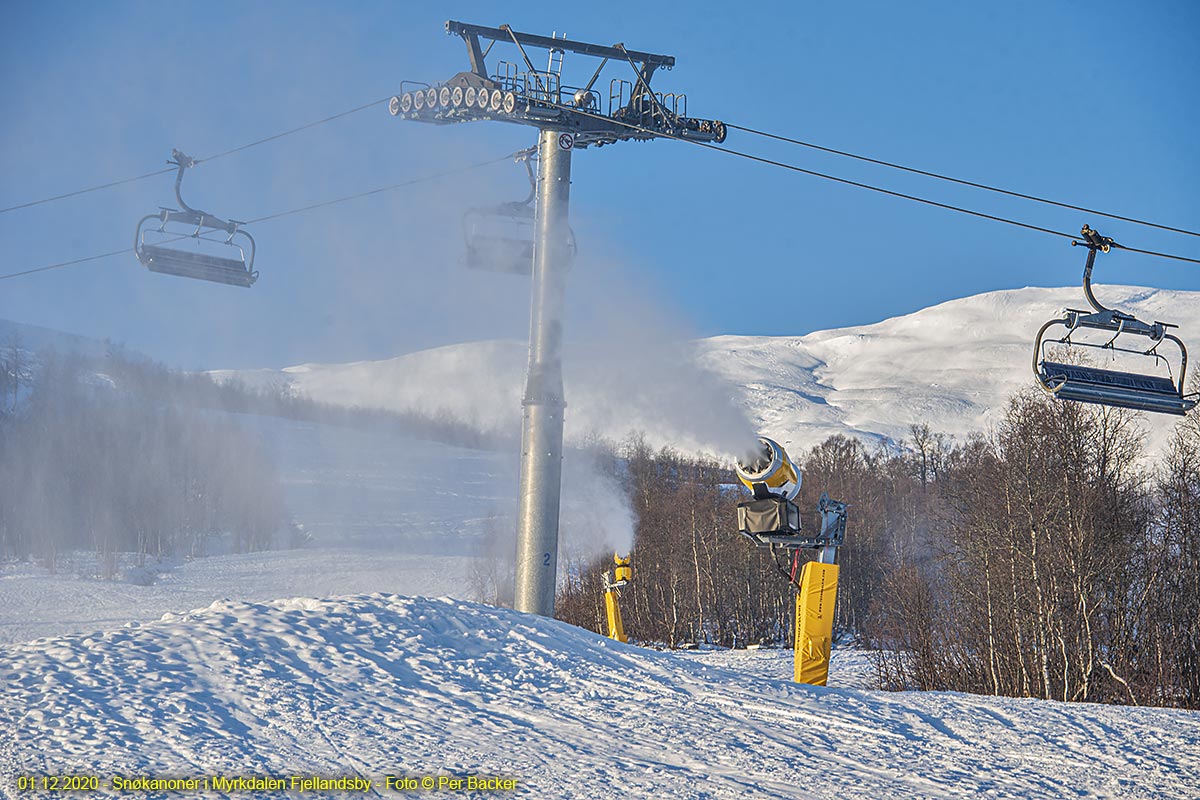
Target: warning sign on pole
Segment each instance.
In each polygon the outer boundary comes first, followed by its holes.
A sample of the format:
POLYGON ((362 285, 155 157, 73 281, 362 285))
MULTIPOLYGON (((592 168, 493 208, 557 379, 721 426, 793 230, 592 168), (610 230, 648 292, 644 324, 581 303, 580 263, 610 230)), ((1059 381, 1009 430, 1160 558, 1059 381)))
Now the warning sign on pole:
POLYGON ((561 150, 570 150, 573 148, 574 138, 571 133, 561 133, 558 139, 558 143, 561 150))

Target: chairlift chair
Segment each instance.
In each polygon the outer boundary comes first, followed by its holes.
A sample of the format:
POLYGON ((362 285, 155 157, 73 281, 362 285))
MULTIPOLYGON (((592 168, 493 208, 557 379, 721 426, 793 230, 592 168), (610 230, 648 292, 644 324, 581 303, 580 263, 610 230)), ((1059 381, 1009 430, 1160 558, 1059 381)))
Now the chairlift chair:
MULTIPOLYGON (((464 238, 466 246, 465 265, 474 269, 531 276, 533 267, 536 181, 528 157, 523 160, 530 183, 530 192, 524 200, 505 203, 495 206, 470 208, 463 215, 464 238)), ((573 261, 577 248, 573 231, 567 227, 567 256, 573 261)))
POLYGON ((1097 301, 1092 290, 1091 277, 1097 251, 1107 253, 1116 243, 1084 225, 1082 229, 1083 243, 1088 252, 1083 278, 1084 294, 1093 311, 1066 309, 1062 318, 1046 322, 1038 332, 1033 352, 1033 371, 1039 385, 1057 399, 1177 415, 1184 415, 1197 405, 1197 395, 1184 395, 1187 360, 1187 351, 1182 341, 1167 330, 1178 326, 1161 322, 1146 323, 1129 314, 1105 307, 1097 301), (1165 362, 1170 373, 1171 362, 1157 350, 1164 340, 1172 341, 1180 351, 1178 379, 1166 376, 1102 369, 1097 367, 1063 363, 1046 359, 1046 344, 1054 343, 1127 353, 1150 358, 1154 363, 1165 362), (1074 341, 1072 337, 1077 330, 1098 330, 1113 334, 1105 343, 1074 341), (1121 336, 1134 336, 1149 340, 1149 346, 1144 349, 1117 346, 1121 336), (1045 340, 1046 331, 1059 324, 1067 330, 1062 338, 1045 340))
POLYGON ((224 220, 189 206, 181 198, 181 184, 185 170, 195 165, 196 160, 175 149, 171 163, 178 168, 175 183, 175 193, 180 209, 161 208, 159 213, 145 216, 138 222, 134 250, 139 262, 151 271, 249 288, 256 280, 259 273, 253 270, 255 243, 253 237, 240 226, 244 223, 234 220, 224 220), (186 250, 167 246, 172 243, 186 239, 213 244, 213 250, 186 250), (232 251, 238 252, 236 257, 223 255, 232 251), (154 220, 158 221, 157 226, 149 223, 154 220), (220 234, 215 238, 208 234, 220 234))

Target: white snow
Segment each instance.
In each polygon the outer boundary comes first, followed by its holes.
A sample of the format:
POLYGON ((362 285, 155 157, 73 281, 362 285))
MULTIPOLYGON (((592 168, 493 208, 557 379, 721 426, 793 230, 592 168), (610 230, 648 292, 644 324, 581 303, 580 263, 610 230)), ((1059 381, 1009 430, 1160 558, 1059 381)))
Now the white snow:
MULTIPOLYGON (((1001 416, 1009 395, 1034 384, 1030 365, 1035 335, 1042 322, 1061 316, 1061 308, 1086 306, 1079 287, 999 290, 948 302, 869 325, 823 331, 795 337, 722 336, 694 342, 696 364, 721 379, 756 429, 795 449, 808 448, 839 432, 868 440, 899 440, 908 436, 911 423, 928 423, 933 430, 958 435, 984 430, 1001 416)), ((284 369, 213 373, 218 377, 236 375, 249 383, 279 383, 318 400, 347 405, 452 414, 485 430, 515 430, 519 424, 520 401, 526 358, 525 344, 513 340, 456 344, 379 361, 348 364, 308 364, 284 369)), ((677 409, 686 388, 668 384, 690 379, 686 371, 673 375, 650 360, 617 366, 618 377, 572 361, 570 346, 565 355, 568 437, 578 439, 597 432, 618 441, 632 431, 643 431, 655 445, 722 453, 724 440, 710 422, 697 426, 694 412, 677 409)), ((1145 319, 1174 322, 1185 342, 1200 334, 1200 292, 1099 285, 1094 289, 1102 301, 1145 319)), ((1175 420, 1161 415, 1145 415, 1152 451, 1162 446, 1175 420)), ((1167 343, 1162 352, 1177 362, 1177 355, 1167 343)))
MULTIPOLYGON (((298 775, 477 774, 515 777, 522 795, 538 797, 1002 797, 1195 798, 1200 784, 1200 715, 1190 712, 931 693, 872 692, 870 666, 862 652, 835 648, 829 689, 792 684, 790 652, 777 650, 660 652, 614 642, 561 623, 434 595, 469 596, 471 567, 486 562, 485 547, 494 530, 510 531, 516 486, 516 453, 492 453, 292 421, 242 417, 278 462, 289 509, 313 540, 301 549, 205 558, 166 567, 153 585, 97 580, 69 561, 54 577, 26 564, 0 569, 0 797, 19 797, 15 775, 58 772, 139 775, 298 775)), ((901 438, 913 420, 959 435, 995 420, 1006 395, 1028 383, 1032 334, 1063 305, 1079 305, 1076 289, 1023 289, 968 298, 872 325, 795 337, 720 337, 695 343, 696 361, 729 383, 758 426, 795 448, 840 432, 871 438, 901 438)), ((495 342, 452 346, 380 362, 300 367, 251 375, 338 403, 453 412, 483 428, 516 426, 525 354, 521 343, 495 342)), ((597 430, 615 438, 640 427, 657 443, 702 450, 705 432, 647 415, 647 397, 629 399, 602 375, 569 370, 569 425, 577 438, 597 430)), ((568 466, 564 530, 582 541, 629 526, 628 514, 584 465, 568 466)), ((1200 330, 1200 293, 1103 287, 1101 296, 1142 316, 1180 322, 1184 332, 1200 330)), ((1170 420, 1151 422, 1159 441, 1170 420)))
MULTIPOLYGON (((365 431, 276 418, 236 415, 236 422, 262 443, 278 466, 288 512, 312 539, 297 549, 281 549, 242 555, 225 554, 161 564, 151 559, 146 570, 123 569, 125 580, 101 580, 94 556, 67 553, 60 559, 58 575, 29 564, 0 564, 0 644, 155 619, 165 612, 198 607, 224 598, 257 601, 297 595, 318 596, 379 592, 474 597, 479 589, 474 573, 491 569, 504 578, 512 575, 517 485, 517 454, 461 448, 380 431, 365 431), (159 572, 151 586, 131 582, 159 572)), ((568 557, 628 549, 632 536, 632 511, 610 478, 591 469, 583 454, 571 450, 565 455, 560 558, 563 575, 568 557)))
POLYGON ((236 421, 262 442, 277 463, 289 513, 312 539, 299 549, 282 549, 242 555, 219 555, 160 565, 151 560, 149 569, 162 572, 152 585, 99 579, 94 558, 64 555, 55 576, 34 565, 0 565, 0 642, 14 642, 159 618, 162 613, 203 606, 220 599, 265 600, 296 595, 314 596, 376 592, 471 595, 469 576, 477 559, 488 554, 484 544, 492 528, 510 529, 517 485, 514 455, 458 448, 396 435, 339 428, 280 419, 239 415, 236 421))
POLYGON ((118 775, 320 775, 369 777, 382 797, 386 774, 502 775, 518 779, 522 796, 576 798, 612 796, 698 798, 783 797, 1026 797, 1193 798, 1200 781, 1200 716, 1186 712, 933 693, 899 694, 804 686, 738 669, 738 662, 626 646, 556 621, 454 600, 362 595, 246 604, 226 602, 145 625, 0 647, 0 673, 7 687, 0 702, 0 728, 16 733, 0 739, 0 793, 14 798, 13 772, 118 775))

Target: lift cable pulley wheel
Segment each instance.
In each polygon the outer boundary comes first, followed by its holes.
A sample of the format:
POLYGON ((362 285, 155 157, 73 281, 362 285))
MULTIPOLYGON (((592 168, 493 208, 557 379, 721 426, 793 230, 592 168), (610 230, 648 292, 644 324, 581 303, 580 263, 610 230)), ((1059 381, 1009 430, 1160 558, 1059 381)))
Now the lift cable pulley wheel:
POLYGON ((253 237, 241 227, 243 223, 236 220, 225 220, 189 206, 181 197, 181 184, 185 171, 196 164, 196 160, 175 149, 169 162, 176 167, 175 192, 178 209, 161 208, 158 213, 146 215, 137 224, 134 252, 140 263, 151 271, 245 287, 251 286, 257 280, 258 272, 254 271, 255 243, 253 237), (196 249, 185 249, 167 245, 188 240, 194 242, 196 249))
POLYGON ((1107 253, 1122 246, 1085 225, 1081 230, 1082 241, 1071 244, 1086 247, 1088 251, 1083 276, 1084 294, 1093 311, 1066 309, 1061 318, 1048 321, 1038 330, 1033 353, 1033 371, 1039 386, 1058 399, 1183 416, 1197 404, 1197 394, 1184 395, 1187 361, 1187 351, 1182 341, 1168 330, 1177 326, 1162 322, 1146 323, 1129 314, 1103 306, 1094 295, 1091 280, 1097 253, 1107 253), (1050 344, 1097 349, 1112 354, 1119 352, 1147 359, 1154 365, 1166 364, 1167 376, 1105 369, 1086 365, 1063 363, 1046 358, 1046 347, 1050 344), (1177 378, 1172 376, 1171 361, 1157 351, 1164 340, 1172 342, 1180 352, 1177 378), (1104 342, 1091 342, 1072 338, 1078 331, 1100 330, 1110 335, 1104 342), (1062 338, 1046 340, 1046 332, 1054 326, 1061 326, 1066 330, 1062 338), (1148 341, 1148 347, 1121 347, 1128 337, 1148 341))

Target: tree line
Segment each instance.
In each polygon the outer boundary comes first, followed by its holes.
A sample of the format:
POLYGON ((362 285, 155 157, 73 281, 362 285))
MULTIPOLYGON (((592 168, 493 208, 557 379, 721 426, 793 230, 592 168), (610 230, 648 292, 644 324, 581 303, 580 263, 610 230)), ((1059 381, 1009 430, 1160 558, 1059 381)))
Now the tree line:
POLYGON ((136 553, 142 563, 146 556, 199 556, 213 536, 229 536, 232 549, 242 552, 269 548, 287 523, 279 477, 271 460, 228 416, 205 413, 179 400, 168 383, 157 383, 145 376, 135 392, 119 386, 109 374, 97 371, 93 360, 77 354, 42 353, 29 383, 0 418, 0 558, 35 559, 54 572, 62 553, 91 550, 99 556, 103 576, 114 576, 119 553, 136 553))
MULTIPOLYGON (((1179 424, 1166 455, 1154 464, 1147 460, 1137 413, 1055 401, 1029 391, 1012 398, 1003 421, 991 432, 956 441, 917 424, 901 447, 869 447, 857 440, 837 435, 796 457, 805 477, 799 502, 807 525, 816 524, 815 504, 822 491, 850 504, 848 534, 842 553, 836 628, 874 651, 881 687, 897 689, 934 689, 1083 701, 1200 707, 1200 418, 1194 413, 1179 424)), ((626 486, 637 514, 633 582, 620 595, 626 631, 637 640, 669 646, 706 642, 728 647, 765 642, 790 647, 794 604, 789 565, 736 534, 736 503, 746 498, 727 465, 666 450, 653 452, 636 438, 613 450, 612 467, 626 486)), ((607 557, 569 566, 559 597, 560 617, 600 632, 605 629, 601 573, 611 565, 607 557)))
POLYGON ((484 431, 452 417, 335 406, 312 401, 283 384, 253 387, 236 380, 218 381, 208 374, 177 371, 111 344, 94 353, 44 351, 34 354, 14 339, 0 349, 0 559, 36 559, 53 571, 64 552, 95 551, 105 577, 115 576, 119 553, 164 557, 204 555, 215 538, 225 538, 236 553, 294 543, 296 531, 287 514, 277 469, 267 454, 237 422, 238 414, 264 415, 405 434, 461 446, 485 447, 505 440, 501 433, 484 431))

